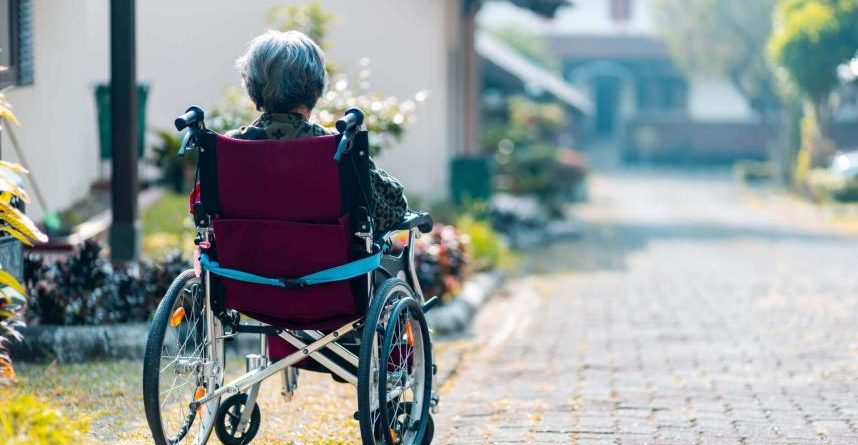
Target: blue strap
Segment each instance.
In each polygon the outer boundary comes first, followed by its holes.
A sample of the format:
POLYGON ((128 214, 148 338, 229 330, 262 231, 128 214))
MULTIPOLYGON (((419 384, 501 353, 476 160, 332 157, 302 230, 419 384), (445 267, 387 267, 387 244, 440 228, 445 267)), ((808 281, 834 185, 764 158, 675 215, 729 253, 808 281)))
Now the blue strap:
POLYGON ((212 261, 205 253, 200 256, 200 264, 210 272, 223 277, 245 282, 280 287, 304 287, 314 285, 346 280, 366 274, 378 268, 381 261, 381 252, 368 257, 339 266, 327 269, 294 279, 264 277, 243 271, 221 267, 217 261, 212 261))

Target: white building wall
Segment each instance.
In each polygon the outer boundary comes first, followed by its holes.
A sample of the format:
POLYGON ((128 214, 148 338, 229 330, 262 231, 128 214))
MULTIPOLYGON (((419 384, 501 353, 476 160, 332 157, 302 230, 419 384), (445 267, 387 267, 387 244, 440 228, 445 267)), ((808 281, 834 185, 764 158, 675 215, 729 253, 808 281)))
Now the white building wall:
MULTIPOLYGON (((23 126, 15 129, 48 202, 53 209, 63 209, 84 195, 99 173, 97 127, 92 85, 109 78, 109 2, 102 0, 41 0, 34 2, 35 56, 35 84, 14 89, 8 95, 23 126)), ((449 15, 458 8, 459 0, 325 0, 325 5, 339 16, 330 29, 331 45, 329 57, 344 66, 356 67, 360 58, 370 57, 373 89, 407 98, 420 90, 430 90, 430 97, 417 112, 418 123, 408 129, 404 141, 382 156, 377 162, 405 183, 408 194, 430 200, 447 196, 447 165, 450 153, 448 116, 448 50, 457 43, 448 38, 449 15)), ((152 85, 147 108, 149 128, 171 128, 173 118, 192 103, 208 107, 221 103, 223 88, 240 83, 233 65, 249 40, 269 27, 264 18, 270 7, 287 3, 281 0, 250 0, 242 2, 198 0, 149 0, 137 2, 138 78, 152 85)), ((4 135, 3 158, 16 160, 4 135)), ((29 212, 39 219, 43 211, 35 202, 29 212)))
POLYGON ((484 5, 478 17, 480 26, 491 28, 513 26, 547 34, 568 35, 649 35, 654 33, 654 26, 651 13, 651 0, 631 0, 630 4, 632 9, 628 22, 618 23, 611 19, 610 0, 583 0, 575 2, 574 7, 561 9, 553 20, 545 19, 505 1, 490 1, 484 5))
POLYGON ((720 79, 692 79, 689 83, 688 99, 689 105, 689 113, 693 118, 703 121, 731 121, 750 120, 754 118, 753 113, 746 101, 728 81, 720 79))

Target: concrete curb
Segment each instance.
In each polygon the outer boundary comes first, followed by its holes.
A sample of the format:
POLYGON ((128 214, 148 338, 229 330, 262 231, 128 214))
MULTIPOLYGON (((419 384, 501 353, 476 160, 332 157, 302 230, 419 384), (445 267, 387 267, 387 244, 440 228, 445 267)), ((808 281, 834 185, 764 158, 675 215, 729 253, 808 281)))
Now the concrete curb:
POLYGON ((465 283, 459 296, 443 306, 439 306, 426 314, 428 323, 437 336, 447 336, 460 333, 465 330, 476 313, 486 300, 497 291, 503 281, 503 274, 499 272, 488 272, 475 275, 465 283))
MULTIPOLYGON (((141 360, 144 355, 150 323, 134 323, 130 324, 95 326, 61 326, 51 325, 28 327, 20 329, 25 340, 15 343, 12 348, 13 359, 34 362, 56 360, 61 363, 76 363, 93 360, 106 359, 132 359, 141 360)), ((427 314, 427 320, 437 336, 449 336, 464 331, 479 308, 498 288, 504 279, 500 272, 478 273, 466 282, 460 295, 450 303, 437 307, 427 314)), ((257 337, 253 335, 241 335, 227 345, 230 351, 241 354, 255 351, 257 337)))
MULTIPOLYGON (((12 351, 13 360, 32 362, 48 362, 56 359, 59 363, 77 363, 95 360, 118 359, 143 360, 151 323, 126 324, 97 326, 58 326, 54 325, 30 327, 19 329, 25 340, 13 344, 12 351)), ((247 334, 228 341, 226 347, 228 352, 242 355, 258 351, 258 336, 247 334)))
POLYGON ((142 359, 144 352, 149 326, 148 322, 131 324, 96 326, 57 326, 53 325, 29 327, 20 329, 25 340, 17 342, 12 346, 13 359, 25 361, 45 361, 56 360, 61 363, 73 363, 101 359, 125 359, 129 358, 142 359))

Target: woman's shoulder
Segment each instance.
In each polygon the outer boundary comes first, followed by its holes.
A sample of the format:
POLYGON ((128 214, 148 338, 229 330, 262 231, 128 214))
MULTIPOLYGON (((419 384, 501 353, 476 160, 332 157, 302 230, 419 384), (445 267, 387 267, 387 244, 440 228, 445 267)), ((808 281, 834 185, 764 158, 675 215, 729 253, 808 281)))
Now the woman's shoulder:
POLYGON ((236 139, 247 140, 261 140, 268 139, 268 135, 265 129, 252 125, 247 126, 243 126, 237 129, 231 130, 225 133, 225 136, 236 139))

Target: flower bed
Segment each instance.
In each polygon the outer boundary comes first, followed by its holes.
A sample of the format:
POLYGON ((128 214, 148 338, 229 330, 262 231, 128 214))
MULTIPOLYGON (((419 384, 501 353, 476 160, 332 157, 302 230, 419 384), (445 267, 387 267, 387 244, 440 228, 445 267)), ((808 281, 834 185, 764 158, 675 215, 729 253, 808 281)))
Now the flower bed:
POLYGON ((91 240, 86 242, 70 256, 64 259, 48 260, 39 254, 29 253, 25 259, 25 283, 29 296, 29 308, 26 315, 29 324, 72 325, 98 325, 147 321, 176 275, 191 266, 179 254, 172 254, 157 262, 145 260, 133 263, 121 268, 113 266, 108 257, 102 254, 103 246, 97 242, 91 240))

